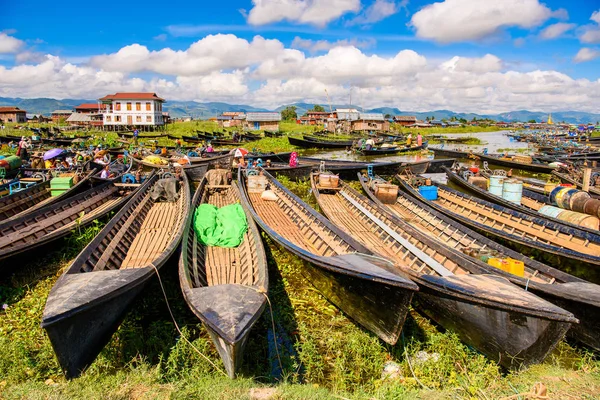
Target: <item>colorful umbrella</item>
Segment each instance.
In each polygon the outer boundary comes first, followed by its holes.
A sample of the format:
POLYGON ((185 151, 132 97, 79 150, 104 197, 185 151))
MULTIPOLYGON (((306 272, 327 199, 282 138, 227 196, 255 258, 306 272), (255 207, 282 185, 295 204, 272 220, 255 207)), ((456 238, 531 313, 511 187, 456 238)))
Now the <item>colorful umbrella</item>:
POLYGON ((231 151, 230 154, 233 153, 234 155, 234 157, 242 157, 246 156, 249 152, 247 149, 243 148, 238 148, 231 151))
POLYGON ((48 160, 56 157, 60 155, 64 152, 64 149, 56 148, 49 150, 44 154, 43 158, 44 160, 48 160))

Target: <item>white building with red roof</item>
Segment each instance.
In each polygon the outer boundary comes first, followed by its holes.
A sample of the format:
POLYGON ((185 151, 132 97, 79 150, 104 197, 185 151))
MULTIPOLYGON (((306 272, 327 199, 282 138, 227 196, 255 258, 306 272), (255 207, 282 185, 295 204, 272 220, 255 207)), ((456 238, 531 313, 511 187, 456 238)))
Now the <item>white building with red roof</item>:
POLYGON ((143 130, 152 129, 164 126, 165 122, 163 115, 163 104, 165 100, 159 97, 154 93, 116 93, 100 98, 101 107, 100 111, 103 115, 103 124, 106 129, 113 130, 119 130, 133 128, 139 128, 143 130))

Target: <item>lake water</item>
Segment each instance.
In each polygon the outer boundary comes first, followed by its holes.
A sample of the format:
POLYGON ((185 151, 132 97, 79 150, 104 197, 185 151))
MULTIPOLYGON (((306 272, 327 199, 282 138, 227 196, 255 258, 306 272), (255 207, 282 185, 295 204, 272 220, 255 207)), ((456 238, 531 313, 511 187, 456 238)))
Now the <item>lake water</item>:
MULTIPOLYGON (((432 145, 432 147, 440 147, 465 151, 473 150, 473 152, 482 152, 485 147, 491 153, 497 153, 501 149, 529 149, 533 151, 532 147, 529 143, 515 141, 512 137, 506 136, 510 131, 499 131, 495 132, 480 132, 468 134, 445 134, 446 137, 477 137, 485 143, 481 145, 447 144, 440 144, 432 145)), ((307 156, 317 156, 324 159, 336 159, 341 160, 364 161, 419 161, 425 159, 432 158, 433 154, 427 155, 393 155, 381 157, 382 156, 364 156, 354 153, 349 153, 344 150, 316 150, 314 151, 306 151, 302 153, 307 156)))

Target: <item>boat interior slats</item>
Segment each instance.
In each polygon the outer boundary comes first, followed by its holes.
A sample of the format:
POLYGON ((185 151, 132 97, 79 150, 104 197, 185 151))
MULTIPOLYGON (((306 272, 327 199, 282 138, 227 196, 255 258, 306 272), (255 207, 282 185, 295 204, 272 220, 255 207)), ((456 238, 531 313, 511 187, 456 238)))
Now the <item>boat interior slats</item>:
POLYGON ((590 242, 586 239, 574 236, 532 221, 525 221, 512 214, 497 210, 494 208, 477 202, 472 199, 466 198, 440 188, 439 187, 437 204, 465 217, 486 225, 492 228, 502 230, 514 235, 517 235, 548 244, 577 251, 586 254, 600 254, 600 245, 590 242))
POLYGON ((9 247, 13 247, 27 243, 35 240, 57 230, 71 228, 77 224, 82 215, 87 219, 99 214, 104 209, 112 204, 104 205, 114 198, 114 194, 117 189, 113 187, 105 187, 101 193, 95 192, 89 195, 64 204, 60 207, 54 207, 44 213, 40 213, 25 219, 16 221, 11 224, 7 224, 0 231, 0 249, 9 247))
POLYGON ((339 193, 319 193, 319 204, 330 220, 353 236, 358 238, 369 249, 385 257, 395 260, 401 266, 423 274, 437 275, 436 271, 408 248, 390 234, 390 230, 405 240, 448 270, 458 274, 468 273, 455 262, 410 234, 400 229, 385 215, 344 187, 344 193, 387 227, 386 230, 351 202, 346 199, 339 193))
POLYGON ((146 267, 163 252, 172 239, 171 237, 177 230, 176 222, 181 222, 177 217, 180 207, 178 202, 163 202, 153 203, 144 220, 135 238, 130 246, 126 256, 121 265, 121 269, 146 267))

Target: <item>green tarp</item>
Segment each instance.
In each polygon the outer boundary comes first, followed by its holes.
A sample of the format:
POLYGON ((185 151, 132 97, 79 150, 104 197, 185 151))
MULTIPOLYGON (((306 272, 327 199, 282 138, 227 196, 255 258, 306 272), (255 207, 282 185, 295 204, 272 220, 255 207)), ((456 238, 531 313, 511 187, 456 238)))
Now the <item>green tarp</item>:
POLYGON ((240 204, 234 204, 218 208, 209 204, 202 204, 196 208, 194 216, 194 229, 199 241, 207 246, 226 247, 232 248, 239 246, 243 240, 243 236, 247 230, 247 223, 246 216, 240 204))

